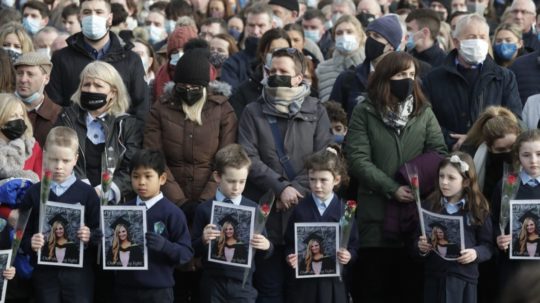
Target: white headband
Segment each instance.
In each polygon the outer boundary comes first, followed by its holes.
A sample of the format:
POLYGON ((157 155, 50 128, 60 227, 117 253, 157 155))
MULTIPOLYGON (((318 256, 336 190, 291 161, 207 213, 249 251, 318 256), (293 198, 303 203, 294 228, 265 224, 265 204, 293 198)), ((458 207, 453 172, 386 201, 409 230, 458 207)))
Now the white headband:
POLYGON ((450 157, 450 161, 451 163, 455 163, 459 165, 461 173, 464 173, 468 171, 469 169, 469 165, 465 162, 460 159, 459 156, 455 155, 454 155, 450 157))

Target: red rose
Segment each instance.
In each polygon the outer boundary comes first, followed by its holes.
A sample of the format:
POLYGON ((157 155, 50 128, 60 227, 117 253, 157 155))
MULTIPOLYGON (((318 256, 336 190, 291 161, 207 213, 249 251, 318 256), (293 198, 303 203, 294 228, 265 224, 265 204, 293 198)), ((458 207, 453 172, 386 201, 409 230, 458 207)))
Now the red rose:
POLYGON ((52 177, 52 171, 48 170, 47 169, 44 173, 44 177, 43 178, 47 179, 51 179, 52 177))
POLYGON ((102 174, 102 178, 104 182, 109 182, 111 178, 111 174, 107 173, 109 172, 105 172, 102 174))
POLYGON ((269 204, 265 204, 267 203, 260 205, 260 208, 262 212, 265 217, 269 215, 270 211, 270 207, 269 204))
POLYGON ((356 208, 357 204, 357 202, 353 200, 348 200, 347 203, 347 208, 352 209, 356 208))
POLYGON ((419 181, 418 176, 413 176, 410 181, 411 181, 411 186, 415 188, 418 188, 419 186, 419 181))
POLYGON ((515 175, 509 175, 507 179, 508 184, 513 185, 514 185, 517 179, 515 175))
POLYGON ((23 235, 23 231, 21 230, 17 230, 16 232, 15 239, 20 239, 18 240, 22 239, 23 235))

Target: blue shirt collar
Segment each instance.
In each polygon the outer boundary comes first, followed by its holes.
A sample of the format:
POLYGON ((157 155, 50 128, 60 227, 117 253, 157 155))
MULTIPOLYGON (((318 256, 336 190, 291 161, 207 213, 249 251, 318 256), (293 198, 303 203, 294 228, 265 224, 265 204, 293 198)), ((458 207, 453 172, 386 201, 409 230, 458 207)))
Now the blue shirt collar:
POLYGON ((146 209, 149 209, 162 199, 163 199, 163 195, 161 191, 159 194, 152 198, 145 201, 144 201, 139 197, 141 196, 137 196, 136 201, 136 205, 138 205, 142 206, 142 205, 146 206, 146 209))
MULTIPOLYGON (((106 55, 110 48, 111 44, 111 40, 109 37, 109 39, 102 49, 98 51, 98 50, 95 49, 83 39, 83 45, 85 50, 96 60, 101 60, 106 55)), ((109 33, 106 34, 109 35, 109 33)))
POLYGON ((317 197, 315 194, 311 193, 314 201, 315 205, 319 211, 320 215, 322 216, 325 210, 328 208, 334 197, 334 193, 332 193, 328 199, 324 200, 324 201, 317 197), (324 207, 323 205, 324 203, 324 207))
POLYGON ((216 191, 216 195, 215 196, 217 201, 223 202, 226 199, 230 199, 234 205, 240 205, 242 199, 242 195, 239 196, 235 198, 229 198, 224 195, 220 190, 219 187, 216 191))
MULTIPOLYGON (((530 180, 535 179, 530 176, 523 170, 522 169, 519 173, 519 176, 523 185, 527 184, 530 180)), ((540 185, 540 177, 536 177, 538 178, 535 178, 540 185)))
POLYGON ((442 199, 443 208, 445 208, 445 209, 448 214, 454 214, 456 213, 465 206, 466 202, 465 198, 464 198, 460 200, 456 203, 450 203, 444 196, 442 199))
POLYGON ((54 181, 51 182, 51 188, 56 195, 59 196, 66 192, 76 181, 77 180, 73 172, 68 178, 61 183, 58 183, 54 181))

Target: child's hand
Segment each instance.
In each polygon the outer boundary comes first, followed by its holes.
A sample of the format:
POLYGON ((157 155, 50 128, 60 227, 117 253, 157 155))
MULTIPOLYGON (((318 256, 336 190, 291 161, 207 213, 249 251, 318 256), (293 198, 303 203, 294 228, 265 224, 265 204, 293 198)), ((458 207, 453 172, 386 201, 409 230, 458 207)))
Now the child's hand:
POLYGON ((146 238, 146 244, 148 248, 148 249, 160 252, 162 251, 165 245, 167 240, 162 236, 161 235, 154 232, 148 232, 145 234, 146 238))
POLYGON ((427 242, 427 240, 426 236, 420 236, 419 239, 418 243, 418 247, 421 253, 426 254, 432 249, 432 245, 427 242))
POLYGON ((9 280, 13 279, 16 273, 16 268, 11 266, 7 268, 3 271, 3 277, 8 280, 9 280))
POLYGON ((297 263, 297 255, 295 254, 289 254, 286 259, 287 263, 294 269, 296 269, 297 263))
POLYGON ((506 250, 510 247, 509 246, 511 239, 511 235, 501 235, 497 237, 496 242, 497 240, 497 245, 500 250, 506 250))
POLYGON ((270 244, 269 240, 265 237, 259 234, 254 234, 252 239, 251 242, 252 247, 259 250, 267 250, 270 248, 270 244))
POLYGON ((337 252, 337 257, 340 264, 348 264, 351 258, 351 254, 350 253, 347 249, 343 248, 340 248, 337 252))
POLYGON ((205 245, 209 243, 212 240, 214 240, 220 236, 220 231, 216 230, 216 225, 212 224, 207 224, 203 230, 203 242, 205 245))
POLYGON ((17 209, 12 209, 10 213, 7 220, 9 224, 12 228, 15 228, 19 217, 19 210, 17 209))
POLYGON ((31 248, 36 252, 37 252, 43 247, 44 243, 44 238, 43 234, 39 233, 37 233, 33 235, 31 239, 31 248))
POLYGON ((90 236, 90 230, 86 225, 82 225, 84 226, 81 226, 77 233, 77 237, 85 244, 89 242, 90 236))
POLYGON ((461 255, 458 259, 457 257, 457 262, 461 264, 468 264, 475 261, 477 257, 477 255, 476 250, 472 249, 465 249, 460 251, 461 255))

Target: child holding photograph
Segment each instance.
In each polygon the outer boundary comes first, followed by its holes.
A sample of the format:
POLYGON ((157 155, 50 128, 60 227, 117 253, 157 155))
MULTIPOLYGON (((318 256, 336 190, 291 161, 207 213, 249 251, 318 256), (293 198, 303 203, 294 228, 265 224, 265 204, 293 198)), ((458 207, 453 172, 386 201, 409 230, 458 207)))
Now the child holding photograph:
MULTIPOLYGON (((308 173, 309 183, 311 193, 306 195, 304 199, 300 201, 289 220, 285 239, 286 243, 287 262, 293 268, 300 264, 302 270, 315 272, 321 270, 325 262, 324 254, 320 250, 323 244, 320 236, 308 237, 309 253, 299 257, 303 260, 298 260, 299 256, 294 254, 295 248, 294 223, 307 222, 339 222, 343 214, 344 206, 335 191, 342 184, 347 184, 348 180, 345 162, 338 146, 334 145, 312 155, 306 160, 305 167, 308 173), (313 245, 319 248, 313 251, 313 245)), ((347 290, 342 280, 337 277, 325 277, 314 279, 294 279, 290 293, 293 297, 293 302, 315 302, 322 303, 331 302, 335 303, 348 302, 347 290)), ((354 221, 349 243, 347 248, 341 248, 336 252, 339 263, 345 265, 356 259, 358 246, 356 227, 354 221)))
POLYGON ((455 302, 472 303, 476 302, 477 286, 479 274, 478 263, 489 260, 493 254, 492 225, 489 215, 489 204, 482 194, 477 183, 477 177, 473 161, 469 155, 462 152, 456 152, 441 161, 438 170, 439 179, 437 190, 429 197, 424 206, 427 210, 445 215, 462 216, 464 223, 464 240, 466 248, 460 251, 460 256, 454 261, 448 261, 432 251, 435 249, 432 244, 429 244, 425 236, 419 236, 418 248, 421 255, 425 257, 425 273, 424 302, 455 302))
MULTIPOLYGON (((55 127, 48 134, 44 148, 46 159, 52 172, 52 179, 49 197, 49 201, 71 204, 79 203, 85 207, 84 225, 77 230, 77 238, 84 243, 86 248, 82 268, 72 268, 40 265, 36 265, 32 277, 36 300, 40 302, 47 302, 53 298, 57 298, 64 302, 93 302, 93 296, 94 274, 93 267, 96 257, 88 248, 93 246, 89 244, 91 234, 99 225, 99 199, 94 189, 89 185, 76 178, 73 172, 78 156, 78 138, 76 132, 66 127, 55 127)), ((24 250, 36 252, 49 245, 43 234, 39 233, 40 201, 41 182, 30 187, 23 199, 22 208, 27 209, 32 208, 22 245, 24 250)), ((56 235, 54 231, 51 236, 56 235)), ((66 224, 65 220, 60 220, 66 224)), ((46 256, 50 255, 46 251, 46 256)))
POLYGON ((165 162, 163 156, 159 151, 143 150, 137 152, 133 157, 130 163, 130 171, 133 190, 137 193, 137 198, 125 204, 128 205, 145 205, 148 231, 145 236, 148 250, 148 270, 118 271, 115 275, 115 300, 119 303, 143 302, 148 303, 173 303, 173 292, 174 282, 173 273, 175 267, 186 263, 191 260, 193 253, 189 232, 183 211, 172 202, 163 196, 160 187, 166 183, 165 162))
MULTIPOLYGON (((540 159, 538 156, 540 153, 540 130, 534 129, 525 131, 519 135, 514 144, 513 149, 513 159, 521 165, 521 170, 519 173, 519 186, 514 200, 535 200, 540 199, 540 166, 540 159)), ((522 265, 527 264, 527 261, 515 260, 509 260, 509 246, 512 238, 509 223, 505 228, 504 235, 501 235, 500 228, 494 228, 497 245, 499 249, 498 262, 499 277, 501 285, 504 286, 508 280, 522 265)), ((526 213, 518 220, 523 228, 520 237, 522 241, 514 238, 513 249, 518 255, 529 255, 527 248, 527 242, 533 243, 538 243, 538 220, 534 221, 534 217, 538 218, 538 214, 531 213, 528 217, 526 213), (529 225, 529 233, 527 230, 527 225, 529 225)), ((497 185, 492 198, 492 204, 493 208, 492 215, 493 225, 499 227, 499 222, 501 207, 501 199, 502 181, 497 185)), ((535 253, 533 255, 540 256, 535 253)))
MULTIPOLYGON (((252 276, 255 269, 255 262, 252 263, 245 286, 242 286, 245 268, 230 266, 225 264, 207 261, 208 247, 210 241, 218 239, 221 233, 214 224, 210 224, 212 204, 214 200, 243 206, 258 207, 256 203, 242 196, 245 186, 251 162, 243 148, 237 144, 231 144, 218 151, 215 157, 215 170, 213 174, 218 186, 215 199, 204 202, 198 206, 195 215, 193 229, 193 245, 196 257, 202 257, 203 269, 201 284, 201 302, 255 302, 257 296, 257 292, 252 285, 252 276)), ((263 235, 255 234, 251 240, 251 246, 259 251, 255 254, 255 258, 268 258, 272 253, 273 247, 268 239, 263 235)))

